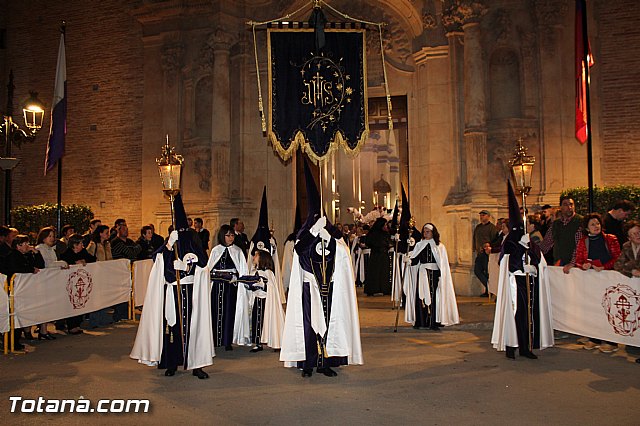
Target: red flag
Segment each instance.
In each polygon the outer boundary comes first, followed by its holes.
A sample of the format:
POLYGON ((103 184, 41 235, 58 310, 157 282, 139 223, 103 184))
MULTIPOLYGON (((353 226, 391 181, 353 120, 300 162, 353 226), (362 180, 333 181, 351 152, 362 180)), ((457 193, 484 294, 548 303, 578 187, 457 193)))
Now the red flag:
POLYGON ((575 67, 576 89, 576 120, 575 127, 576 137, 580 143, 585 143, 587 140, 589 129, 587 106, 587 90, 589 69, 588 71, 587 66, 592 67, 594 63, 588 40, 586 21, 586 5, 585 0, 576 0, 575 33, 575 67))

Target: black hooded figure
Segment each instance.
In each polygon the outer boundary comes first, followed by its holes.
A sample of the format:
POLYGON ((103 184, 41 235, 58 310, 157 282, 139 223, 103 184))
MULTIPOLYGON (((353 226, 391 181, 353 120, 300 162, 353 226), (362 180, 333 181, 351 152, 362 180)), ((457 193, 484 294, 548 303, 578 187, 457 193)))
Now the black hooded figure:
POLYGON ((379 293, 386 295, 391 294, 391 283, 389 249, 391 246, 391 241, 389 233, 386 228, 387 219, 382 218, 377 218, 367 235, 366 242, 367 246, 371 249, 371 252, 365 275, 364 291, 367 296, 372 296, 379 293))
MULTIPOLYGON (((515 317, 515 322, 517 331, 518 345, 520 355, 531 359, 537 359, 536 355, 531 352, 530 348, 540 349, 539 310, 538 302, 539 270, 539 265, 541 257, 541 251, 535 242, 529 242, 528 236, 525 232, 524 224, 519 205, 510 181, 507 181, 509 217, 509 232, 502 246, 500 258, 507 254, 509 255, 509 272, 514 275, 517 286, 517 299, 515 317), (529 330, 528 308, 529 300, 531 304, 531 330, 529 330), (527 294, 527 278, 525 269, 529 270, 529 298, 527 294)), ((507 346, 505 355, 509 358, 515 358, 515 348, 507 346)))
POLYGON ((281 355, 281 361, 285 361, 290 366, 295 365, 303 371, 302 377, 311 377, 314 367, 320 373, 330 377, 336 376, 337 372, 331 368, 351 363, 361 364, 361 352, 355 288, 348 250, 342 239, 341 233, 327 220, 324 227, 320 227, 320 211, 320 197, 309 167, 305 160, 304 165, 309 210, 307 218, 297 236, 291 280, 281 355), (333 351, 343 352, 345 356, 331 356, 333 351), (338 310, 337 319, 332 318, 334 308, 338 310))
POLYGON ((187 223, 187 217, 180 194, 174 198, 175 223, 176 229, 169 237, 168 242, 158 249, 154 255, 155 263, 151 273, 145 305, 136 340, 131 356, 145 363, 154 362, 147 355, 154 353, 155 346, 147 344, 156 340, 154 329, 159 325, 151 323, 162 317, 162 349, 157 368, 166 369, 165 376, 174 376, 179 366, 193 369, 193 375, 204 380, 209 376, 202 370, 202 366, 211 364, 215 354, 208 342, 211 338, 211 330, 208 323, 203 326, 202 322, 207 322, 210 315, 208 276, 205 269, 207 257, 200 245, 194 242, 187 223), (204 347, 206 354, 202 359, 197 351, 204 347), (164 270, 156 270, 161 256, 164 270), (198 355, 196 361, 189 359, 190 352, 198 355), (170 304, 169 297, 173 298, 173 310, 167 308, 170 304), (161 281, 164 281, 161 294, 158 294, 161 281), (195 325, 197 331, 192 334, 192 330, 195 325), (168 321, 171 316, 173 325, 168 321), (177 276, 181 285, 177 285, 177 276), (198 302, 193 301, 197 296, 198 302))

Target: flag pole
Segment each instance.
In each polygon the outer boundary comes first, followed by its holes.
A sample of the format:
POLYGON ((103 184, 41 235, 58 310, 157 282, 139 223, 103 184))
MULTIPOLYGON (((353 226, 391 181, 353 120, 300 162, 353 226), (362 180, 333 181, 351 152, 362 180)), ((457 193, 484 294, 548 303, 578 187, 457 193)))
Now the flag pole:
POLYGON ((588 177, 588 212, 594 212, 593 170, 592 133, 590 105, 590 79, 589 60, 590 53, 587 26, 587 11, 586 0, 576 0, 581 3, 582 13, 581 12, 582 26, 582 38, 584 67, 585 77, 586 116, 587 138, 587 155, 588 177))
MULTIPOLYGON (((57 199, 56 220, 57 232, 61 232, 62 226, 62 158, 60 158, 57 163, 57 199)), ((66 45, 66 22, 63 19, 60 29, 65 43, 66 45)))

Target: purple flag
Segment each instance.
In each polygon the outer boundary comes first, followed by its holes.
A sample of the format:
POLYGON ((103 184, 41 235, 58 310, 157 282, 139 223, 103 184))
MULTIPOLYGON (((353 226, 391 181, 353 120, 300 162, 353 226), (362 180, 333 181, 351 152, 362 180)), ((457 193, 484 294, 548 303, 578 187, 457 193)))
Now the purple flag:
POLYGON ((65 42, 63 33, 60 38, 59 50, 57 62, 56 80, 52 105, 50 133, 47 145, 44 174, 51 170, 64 155, 65 149, 66 123, 67 102, 66 77, 65 42))

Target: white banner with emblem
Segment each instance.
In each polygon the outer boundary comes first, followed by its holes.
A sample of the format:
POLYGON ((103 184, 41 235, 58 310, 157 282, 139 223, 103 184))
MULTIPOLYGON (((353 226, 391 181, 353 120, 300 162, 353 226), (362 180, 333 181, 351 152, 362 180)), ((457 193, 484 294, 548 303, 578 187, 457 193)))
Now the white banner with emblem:
MULTIPOLYGON (((5 292, 3 287, 3 289, 0 293, 0 333, 4 333, 9 331, 10 327, 9 320, 9 301, 7 292, 5 292)), ((4 286, 6 279, 6 275, 0 273, 0 282, 2 286, 4 286)))
POLYGON ((135 306, 143 306, 151 270, 153 266, 153 260, 147 259, 133 262, 133 274, 134 296, 134 300, 135 306))
POLYGON ((49 268, 43 269, 35 274, 16 274, 14 281, 14 303, 15 327, 19 328, 70 317, 88 313, 120 303, 130 301, 131 281, 130 262, 126 259, 118 259, 87 264, 86 266, 73 265, 68 269, 49 268))
POLYGON ((571 269, 570 274, 564 274, 561 267, 548 267, 547 277, 551 295, 554 329, 578 335, 634 346, 640 346, 640 279, 627 277, 615 271, 605 271, 597 272, 593 270, 586 271, 576 268, 571 269))

